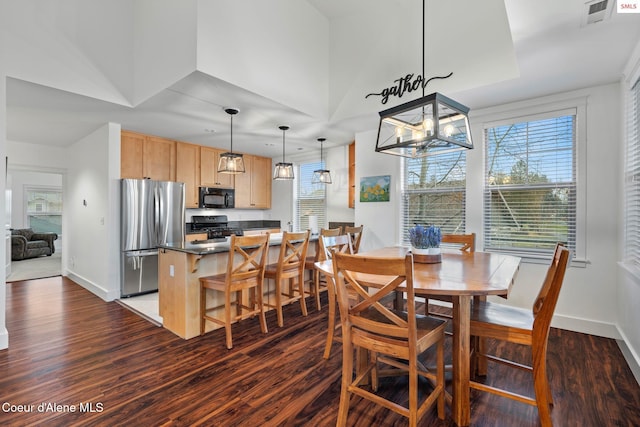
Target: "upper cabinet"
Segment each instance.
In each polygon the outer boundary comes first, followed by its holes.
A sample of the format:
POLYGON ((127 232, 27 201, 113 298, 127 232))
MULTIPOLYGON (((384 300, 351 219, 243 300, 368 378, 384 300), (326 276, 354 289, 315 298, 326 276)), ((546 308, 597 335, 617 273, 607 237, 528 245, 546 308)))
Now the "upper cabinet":
POLYGON ((348 148, 348 163, 349 161, 348 170, 348 178, 349 182, 348 197, 349 197, 348 204, 349 208, 355 208, 355 189, 356 185, 355 180, 355 142, 352 142, 348 148))
POLYGON ((176 155, 176 145, 175 141, 153 136, 145 135, 127 131, 122 131, 121 136, 121 177, 140 179, 146 178, 163 181, 175 181, 176 155))
POLYGON ((225 152, 224 150, 201 146, 200 159, 200 185, 208 187, 234 188, 234 177, 232 174, 218 173, 217 171, 220 155, 225 152))
POLYGON ((244 161, 246 172, 242 174, 235 175, 235 208, 263 209, 271 209, 271 186, 272 182, 271 171, 271 159, 263 157, 244 154, 244 161))
POLYGON ((272 160, 270 158, 245 154, 244 157, 246 172, 238 175, 218 173, 217 168, 220 156, 225 150, 162 138, 129 131, 121 131, 121 178, 143 179, 148 178, 155 180, 185 182, 185 204, 187 208, 197 208, 199 203, 199 186, 226 188, 235 188, 235 208, 271 209, 272 160))
POLYGON ((145 135, 138 134, 125 131, 121 131, 121 178, 130 178, 139 179, 143 178, 143 148, 145 137, 145 135))
POLYGON ((182 142, 176 142, 176 182, 185 182, 185 204, 187 208, 197 208, 198 204, 200 180, 200 146, 194 144, 182 142))

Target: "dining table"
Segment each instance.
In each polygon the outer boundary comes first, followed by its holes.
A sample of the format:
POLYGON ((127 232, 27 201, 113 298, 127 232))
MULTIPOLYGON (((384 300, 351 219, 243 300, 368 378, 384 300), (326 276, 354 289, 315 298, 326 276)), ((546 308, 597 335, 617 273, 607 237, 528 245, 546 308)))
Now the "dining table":
MULTIPOLYGON (((516 256, 487 252, 469 252, 443 248, 440 262, 432 263, 421 263, 414 260, 413 282, 415 295, 425 297, 432 295, 439 295, 451 297, 452 303, 452 323, 453 331, 452 354, 452 373, 453 377, 451 403, 453 420, 459 426, 468 426, 470 422, 470 355, 471 351, 470 332, 471 299, 475 297, 485 297, 491 295, 508 296, 518 271, 521 259, 516 256)), ((402 246, 392 246, 361 252, 356 256, 377 257, 405 257, 410 248, 402 246)), ((316 262, 315 267, 327 276, 332 278, 334 273, 331 260, 316 262)), ((375 281, 367 280, 368 284, 375 286, 375 281)))

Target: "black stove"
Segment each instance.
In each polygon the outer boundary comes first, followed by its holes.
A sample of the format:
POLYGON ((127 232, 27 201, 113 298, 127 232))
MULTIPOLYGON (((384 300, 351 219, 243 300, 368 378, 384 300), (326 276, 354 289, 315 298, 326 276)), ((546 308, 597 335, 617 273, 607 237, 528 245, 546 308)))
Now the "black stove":
POLYGON ((232 228, 228 226, 228 219, 226 215, 212 215, 210 216, 193 216, 191 227, 192 231, 205 232, 207 233, 208 239, 223 239, 233 234, 240 236, 244 235, 242 229, 236 228, 232 228))

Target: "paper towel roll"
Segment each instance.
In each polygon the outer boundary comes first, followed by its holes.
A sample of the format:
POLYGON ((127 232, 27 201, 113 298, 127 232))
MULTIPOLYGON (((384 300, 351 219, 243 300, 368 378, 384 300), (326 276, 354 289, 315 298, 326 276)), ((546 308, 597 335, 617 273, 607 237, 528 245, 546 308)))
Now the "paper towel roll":
POLYGON ((309 225, 309 229, 311 230, 311 234, 315 235, 319 234, 318 223, 318 217, 315 215, 309 215, 308 219, 309 225))

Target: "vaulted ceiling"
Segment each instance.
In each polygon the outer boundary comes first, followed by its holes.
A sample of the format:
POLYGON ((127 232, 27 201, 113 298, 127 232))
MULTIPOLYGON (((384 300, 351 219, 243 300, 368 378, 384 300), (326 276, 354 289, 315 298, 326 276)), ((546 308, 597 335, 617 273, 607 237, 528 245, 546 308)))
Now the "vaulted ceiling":
MULTIPOLYGON (((380 97, 366 95, 393 85, 402 75, 421 73, 422 3, 418 0, 392 0, 381 2, 362 0, 257 0, 242 2, 231 0, 171 0, 160 3, 149 0, 24 0, 0 5, 1 34, 5 42, 7 86, 7 139, 11 141, 62 146, 67 146, 108 122, 121 123, 123 128, 201 144, 228 147, 229 120, 223 109, 230 106, 241 109, 234 121, 234 150, 274 157, 281 155, 281 124, 289 125, 286 148, 291 152, 317 150, 316 137, 327 137, 326 147, 349 143, 357 132, 377 127, 377 111, 422 95, 414 92, 382 104, 380 97)), ((624 65, 640 40, 640 14, 618 14, 612 1, 603 21, 586 25, 587 9, 583 0, 485 0, 476 3, 463 0, 427 0, 425 20, 425 76, 453 74, 451 78, 430 83, 426 93, 439 90, 475 110, 486 107, 620 80, 624 65)))

